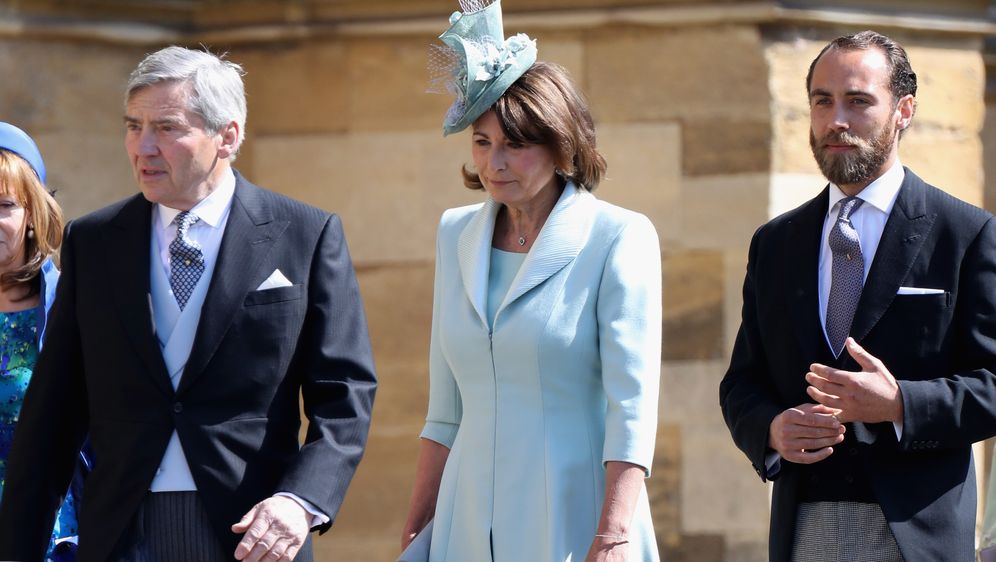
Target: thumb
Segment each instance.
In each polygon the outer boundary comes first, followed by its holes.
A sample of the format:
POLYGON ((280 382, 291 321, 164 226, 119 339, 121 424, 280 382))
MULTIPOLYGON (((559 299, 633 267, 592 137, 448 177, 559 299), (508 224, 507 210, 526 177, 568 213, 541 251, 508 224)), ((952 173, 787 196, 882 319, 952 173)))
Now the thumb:
POLYGON ((872 371, 877 369, 876 358, 869 353, 855 341, 852 337, 848 337, 845 343, 845 347, 850 355, 861 367, 863 371, 872 371))
POLYGON ((231 528, 234 533, 242 533, 246 531, 255 517, 258 507, 258 505, 252 508, 242 517, 238 523, 234 524, 231 528))

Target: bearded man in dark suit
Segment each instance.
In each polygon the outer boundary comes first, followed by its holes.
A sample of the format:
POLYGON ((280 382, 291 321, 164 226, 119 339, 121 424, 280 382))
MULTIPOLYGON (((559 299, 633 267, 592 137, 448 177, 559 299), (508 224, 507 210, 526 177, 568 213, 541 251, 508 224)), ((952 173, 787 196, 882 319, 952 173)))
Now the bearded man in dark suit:
POLYGON ((975 483, 971 444, 996 434, 996 223, 991 215, 928 185, 899 162, 898 145, 915 112, 916 78, 903 47, 879 33, 864 32, 832 41, 812 63, 807 81, 811 118, 810 140, 815 158, 830 183, 816 198, 760 227, 752 239, 744 288, 743 315, 730 366, 720 386, 720 404, 736 445, 745 452, 762 480, 774 480, 769 546, 770 560, 974 561, 975 483))

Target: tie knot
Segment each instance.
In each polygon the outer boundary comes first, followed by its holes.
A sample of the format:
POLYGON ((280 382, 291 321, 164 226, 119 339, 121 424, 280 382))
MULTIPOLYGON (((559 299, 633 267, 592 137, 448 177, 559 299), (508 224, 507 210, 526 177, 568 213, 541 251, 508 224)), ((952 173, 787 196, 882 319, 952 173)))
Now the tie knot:
POLYGON ((864 201, 857 197, 848 197, 840 201, 839 215, 838 213, 838 220, 849 220, 851 214, 857 210, 862 205, 864 201))
POLYGON ((199 220, 198 216, 189 211, 182 211, 175 217, 173 222, 177 225, 178 232, 178 236, 184 236, 191 225, 195 224, 199 220))

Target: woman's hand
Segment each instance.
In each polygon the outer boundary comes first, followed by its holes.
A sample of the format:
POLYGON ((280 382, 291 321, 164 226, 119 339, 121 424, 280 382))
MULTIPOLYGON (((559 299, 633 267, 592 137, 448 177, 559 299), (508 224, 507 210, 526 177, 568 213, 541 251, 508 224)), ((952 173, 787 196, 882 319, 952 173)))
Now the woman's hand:
POLYGON ((629 560, 629 543, 625 539, 595 536, 584 562, 625 562, 629 560))

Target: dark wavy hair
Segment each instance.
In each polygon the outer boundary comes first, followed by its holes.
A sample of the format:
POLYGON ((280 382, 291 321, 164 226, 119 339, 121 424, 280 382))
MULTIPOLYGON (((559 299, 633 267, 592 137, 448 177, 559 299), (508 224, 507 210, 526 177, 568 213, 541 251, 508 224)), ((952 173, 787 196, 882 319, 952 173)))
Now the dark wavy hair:
POLYGON ((894 104, 907 95, 916 96, 917 88, 917 77, 911 66, 908 56, 904 48, 891 38, 871 30, 867 30, 851 35, 838 37, 825 46, 811 64, 806 79, 807 96, 810 91, 814 68, 823 55, 832 50, 865 50, 878 47, 885 54, 890 72, 889 84, 894 104))
MULTIPOLYGON (((553 151, 558 179, 562 185, 569 180, 590 191, 596 188, 606 172, 607 165, 604 158, 597 150, 594 125, 586 99, 563 67, 552 63, 538 61, 510 86, 491 108, 495 112, 505 137, 511 142, 547 146, 553 151)), ((464 166, 462 170, 464 185, 472 189, 484 189, 479 175, 464 166)))

